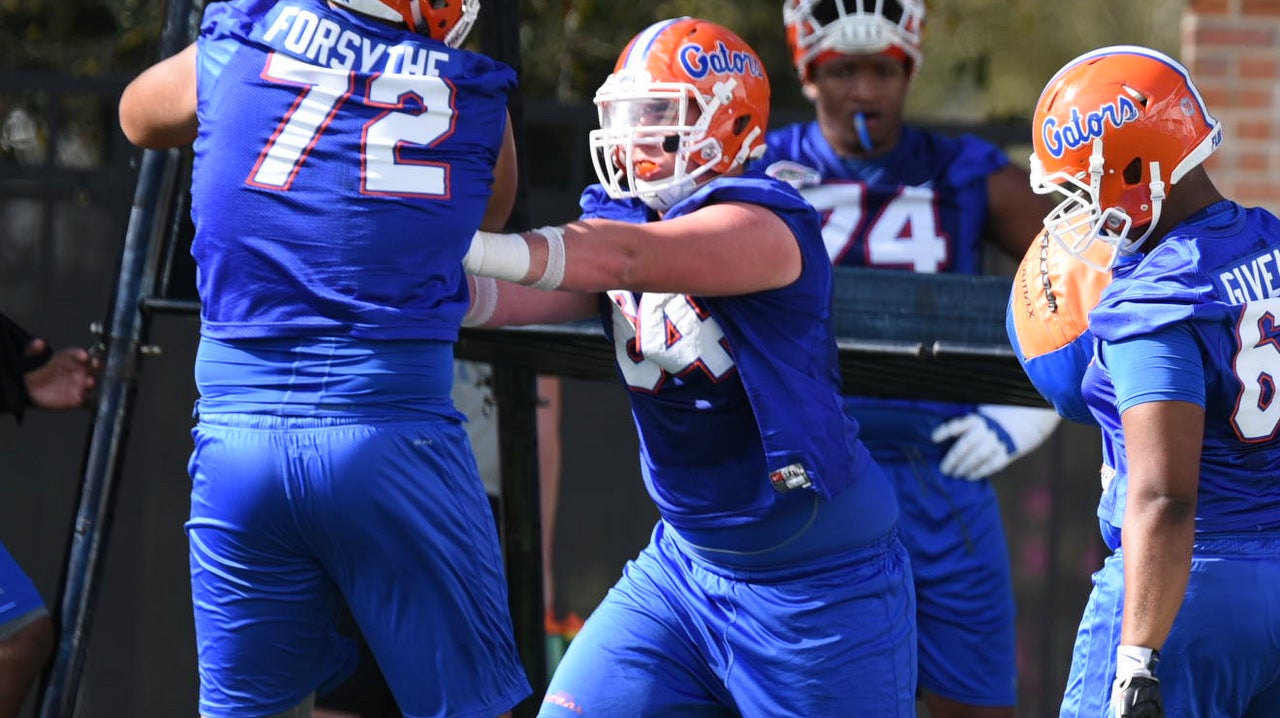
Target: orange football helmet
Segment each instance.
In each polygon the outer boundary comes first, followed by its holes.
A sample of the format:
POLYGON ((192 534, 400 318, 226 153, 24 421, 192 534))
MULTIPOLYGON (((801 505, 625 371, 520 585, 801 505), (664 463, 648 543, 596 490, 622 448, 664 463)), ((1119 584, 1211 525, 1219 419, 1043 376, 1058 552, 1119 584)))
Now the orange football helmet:
POLYGON ((621 53, 612 72, 593 97, 599 113, 600 128, 588 135, 597 176, 611 198, 636 197, 661 212, 693 193, 700 183, 731 171, 762 155, 770 102, 770 85, 763 63, 749 45, 728 29, 704 20, 685 17, 658 22, 635 36, 621 53), (676 154, 675 172, 667 178, 646 178, 643 170, 637 170, 636 147, 657 147, 676 154))
POLYGON ((427 35, 452 47, 458 47, 465 41, 478 14, 480 0, 330 0, 336 4, 362 14, 396 23, 402 23, 417 32, 427 35))
POLYGON ((1216 150, 1222 140, 1221 124, 1210 115, 1186 68, 1166 55, 1140 46, 1112 46, 1089 52, 1068 63, 1052 77, 1039 98, 1032 121, 1034 153, 1031 158, 1031 185, 1039 194, 1060 194, 1066 198, 1044 219, 1048 232, 1079 259, 1109 270, 1120 254, 1140 247, 1158 222, 1167 185, 1175 184, 1216 150), (1090 251, 1088 247, 1099 240, 1111 246, 1108 252, 1090 251), (1138 237, 1129 236, 1136 229, 1144 229, 1138 237))
POLYGON ((924 0, 786 0, 783 9, 783 19, 796 70, 802 82, 808 79, 809 67, 824 54, 875 54, 885 52, 900 54, 907 62, 912 73, 917 73, 922 59, 921 42, 925 16, 924 0))

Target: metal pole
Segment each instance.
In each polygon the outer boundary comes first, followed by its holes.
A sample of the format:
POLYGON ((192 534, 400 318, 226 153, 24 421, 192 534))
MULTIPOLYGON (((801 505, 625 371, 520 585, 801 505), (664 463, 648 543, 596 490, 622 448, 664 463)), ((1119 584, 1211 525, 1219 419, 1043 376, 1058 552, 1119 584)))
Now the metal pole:
POLYGON ((533 688, 533 694, 513 710, 513 718, 530 718, 537 714, 548 680, 542 580, 542 538, 536 417, 536 386, 534 372, 515 364, 496 363, 493 371, 494 393, 499 406, 498 416, 502 498, 502 531, 509 598, 516 641, 527 676, 533 688))
MULTIPOLYGON (((109 533, 115 486, 120 474, 125 443, 134 405, 140 349, 148 327, 147 315, 142 311, 142 300, 153 292, 159 253, 156 248, 166 222, 164 209, 172 204, 179 154, 177 150, 144 152, 122 253, 117 283, 103 338, 105 352, 99 399, 84 457, 82 483, 59 595, 57 652, 41 686, 38 718, 73 718, 91 623, 96 586, 109 533)), ((191 0, 175 0, 168 5, 161 45, 162 58, 177 52, 188 40, 191 0)))
MULTIPOLYGON (((513 718, 530 718, 537 714, 548 679, 543 597, 542 544, 536 415, 537 403, 535 373, 514 363, 494 362, 494 396, 499 406, 499 447, 501 471, 501 522, 509 597, 516 642, 534 694, 513 709, 513 718)), ((484 0, 480 41, 484 52, 521 73, 518 0, 484 0)), ((507 227, 521 231, 531 226, 524 157, 524 117, 522 96, 517 88, 508 102, 517 153, 519 179, 515 204, 507 227)))

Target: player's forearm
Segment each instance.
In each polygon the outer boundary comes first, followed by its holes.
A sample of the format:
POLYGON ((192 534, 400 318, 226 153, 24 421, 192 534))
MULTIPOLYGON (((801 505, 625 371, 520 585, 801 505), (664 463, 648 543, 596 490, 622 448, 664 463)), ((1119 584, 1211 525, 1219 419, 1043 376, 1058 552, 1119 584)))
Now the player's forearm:
POLYGON ((1122 644, 1158 649, 1162 648, 1182 604, 1189 578, 1195 527, 1195 501, 1141 491, 1136 494, 1131 491, 1128 497, 1122 533, 1125 573, 1125 593, 1121 639, 1122 644))
POLYGON ((561 291, 549 292, 486 277, 469 277, 471 303, 462 326, 491 328, 537 324, 556 324, 590 318, 598 311, 596 294, 561 291))
POLYGON ((768 290, 788 285, 799 277, 803 266, 798 242, 790 227, 773 211, 754 204, 724 203, 703 208, 678 218, 641 224, 600 219, 581 220, 558 228, 546 228, 517 235, 477 234, 463 263, 469 272, 547 289, 557 288, 588 292, 624 289, 635 291, 678 293, 705 296, 729 296, 768 290))
POLYGON ((547 290, 554 289, 583 292, 595 292, 621 288, 643 291, 653 289, 640 271, 654 263, 645 261, 641 226, 605 220, 587 220, 560 227, 547 227, 521 233, 505 234, 478 233, 464 262, 468 272, 547 290))

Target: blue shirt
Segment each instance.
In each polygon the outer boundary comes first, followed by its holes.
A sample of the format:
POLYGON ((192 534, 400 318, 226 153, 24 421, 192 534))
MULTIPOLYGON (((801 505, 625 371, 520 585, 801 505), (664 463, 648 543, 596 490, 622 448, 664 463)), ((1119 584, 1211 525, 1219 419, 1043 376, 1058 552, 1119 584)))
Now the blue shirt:
MULTIPOLYGON (((840 157, 825 139, 816 120, 782 127, 767 134, 767 152, 754 166, 787 176, 821 215, 824 246, 834 265, 935 273, 978 274, 982 272, 984 235, 988 218, 987 182, 989 175, 1008 165, 1008 159, 998 147, 969 134, 955 138, 905 125, 898 145, 884 156, 866 159, 840 157)), ((971 412, 972 406, 937 402, 850 396, 845 404, 862 426, 861 436, 877 455, 912 446, 930 456, 941 450, 931 441, 932 430, 944 420, 971 412)))
POLYGON ((232 0, 208 5, 197 44, 199 133, 195 145, 192 197, 196 232, 191 251, 197 262, 203 335, 219 339, 315 336, 454 341, 469 300, 461 260, 484 214, 503 137, 507 96, 516 83, 513 70, 482 55, 451 48, 422 35, 335 9, 322 0, 232 0))
MULTIPOLYGON (((771 208, 793 231, 804 262, 800 277, 785 287, 743 295, 716 297, 610 291, 601 299, 605 332, 615 344, 619 375, 628 389, 641 446, 642 475, 663 518, 678 529, 712 526, 738 526, 812 506, 813 491, 827 498, 852 490, 866 491, 867 499, 858 506, 859 517, 849 528, 850 541, 859 542, 887 532, 896 522, 897 505, 891 490, 857 437, 857 423, 842 413, 837 349, 831 325, 832 269, 822 246, 817 215, 790 186, 753 171, 741 177, 717 178, 669 210, 666 218, 678 217, 717 202, 748 202, 771 208), (797 466, 812 488, 779 493, 772 485, 770 475, 797 466)), ((636 222, 655 221, 657 217, 637 200, 610 200, 597 184, 582 195, 583 216, 636 222)))
POLYGON ((1196 523, 1197 534, 1280 530, 1280 405, 1275 378, 1280 376, 1280 241, 1280 220, 1266 211, 1225 201, 1214 204, 1178 225, 1149 254, 1115 268, 1113 280, 1089 318, 1096 339, 1095 358, 1085 373, 1083 392, 1103 431, 1104 463, 1116 471, 1101 499, 1097 515, 1106 524, 1118 529, 1123 523, 1128 473, 1119 407, 1154 400, 1201 401, 1205 411, 1205 430, 1201 461, 1196 523), (1117 364, 1110 363, 1111 347, 1139 340, 1166 337, 1165 344, 1177 346, 1179 333, 1188 336, 1196 354, 1191 359, 1203 367, 1203 387, 1187 387, 1187 372, 1155 355, 1150 366, 1126 357, 1122 347, 1117 364), (1154 376, 1133 380, 1120 373, 1147 372, 1154 376))

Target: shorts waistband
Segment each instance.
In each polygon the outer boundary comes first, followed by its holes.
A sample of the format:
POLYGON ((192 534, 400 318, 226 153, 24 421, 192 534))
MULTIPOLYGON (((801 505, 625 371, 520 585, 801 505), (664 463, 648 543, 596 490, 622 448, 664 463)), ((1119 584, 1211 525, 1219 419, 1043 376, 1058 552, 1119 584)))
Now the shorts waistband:
POLYGON ((1274 531, 1252 533, 1235 533, 1213 534, 1194 537, 1193 555, 1198 557, 1213 556, 1240 556, 1280 558, 1280 532, 1274 531))

